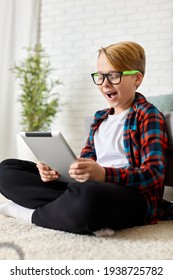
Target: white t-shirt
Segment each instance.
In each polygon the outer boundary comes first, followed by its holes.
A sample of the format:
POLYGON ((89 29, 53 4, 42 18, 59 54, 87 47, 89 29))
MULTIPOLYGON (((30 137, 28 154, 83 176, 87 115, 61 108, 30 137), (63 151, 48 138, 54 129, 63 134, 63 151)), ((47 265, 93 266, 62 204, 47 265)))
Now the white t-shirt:
POLYGON ((123 130, 125 121, 130 108, 129 108, 117 115, 108 115, 108 119, 107 117, 101 124, 97 130, 94 135, 94 141, 97 159, 98 164, 102 166, 109 167, 117 167, 115 168, 126 166, 129 164, 125 155, 123 139, 123 130))

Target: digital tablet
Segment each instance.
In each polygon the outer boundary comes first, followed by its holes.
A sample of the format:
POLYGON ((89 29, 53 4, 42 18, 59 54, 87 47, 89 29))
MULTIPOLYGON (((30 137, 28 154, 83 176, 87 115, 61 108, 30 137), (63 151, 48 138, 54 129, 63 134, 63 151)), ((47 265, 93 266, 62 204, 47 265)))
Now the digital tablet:
POLYGON ((57 131, 54 131, 50 132, 20 132, 20 135, 31 150, 35 156, 40 162, 44 163, 53 169, 57 170, 60 175, 61 176, 57 179, 60 181, 67 182, 72 182, 75 180, 74 179, 70 177, 68 172, 69 170, 70 165, 76 160, 76 156, 75 154, 70 147, 61 133, 57 131))

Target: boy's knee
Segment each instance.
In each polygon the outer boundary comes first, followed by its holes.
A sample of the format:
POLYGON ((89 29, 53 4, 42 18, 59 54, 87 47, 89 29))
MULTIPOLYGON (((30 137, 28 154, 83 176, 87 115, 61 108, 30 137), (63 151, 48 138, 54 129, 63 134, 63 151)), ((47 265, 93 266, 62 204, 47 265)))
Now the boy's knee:
POLYGON ((7 159, 3 160, 0 164, 0 167, 7 166, 12 166, 16 165, 19 160, 15 159, 7 159))

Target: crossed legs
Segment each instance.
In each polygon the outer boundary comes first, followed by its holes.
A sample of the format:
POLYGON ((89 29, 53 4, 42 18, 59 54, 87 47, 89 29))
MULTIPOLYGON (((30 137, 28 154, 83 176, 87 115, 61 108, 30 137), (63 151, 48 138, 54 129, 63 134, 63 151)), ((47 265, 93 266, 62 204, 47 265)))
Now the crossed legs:
POLYGON ((3 161, 0 165, 0 190, 3 195, 15 203, 27 209, 32 210, 31 217, 31 221, 38 226, 75 233, 86 234, 90 234, 103 228, 110 228, 114 230, 140 225, 142 225, 147 212, 147 205, 145 200, 138 190, 120 185, 113 184, 104 182, 102 183, 94 181, 87 181, 83 183, 76 182, 67 184, 58 181, 54 181, 46 183, 42 182, 35 164, 31 162, 13 159, 3 161))

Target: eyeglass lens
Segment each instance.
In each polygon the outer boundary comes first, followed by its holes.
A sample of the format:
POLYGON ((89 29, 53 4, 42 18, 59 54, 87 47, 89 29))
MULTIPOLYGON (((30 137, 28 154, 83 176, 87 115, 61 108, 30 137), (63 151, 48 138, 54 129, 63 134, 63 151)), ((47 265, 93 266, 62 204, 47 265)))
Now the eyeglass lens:
POLYGON ((113 84, 119 84, 121 80, 121 73, 119 72, 114 72, 112 73, 105 74, 101 73, 94 73, 92 76, 95 83, 95 84, 100 85, 104 82, 104 81, 107 76, 108 81, 113 84))

